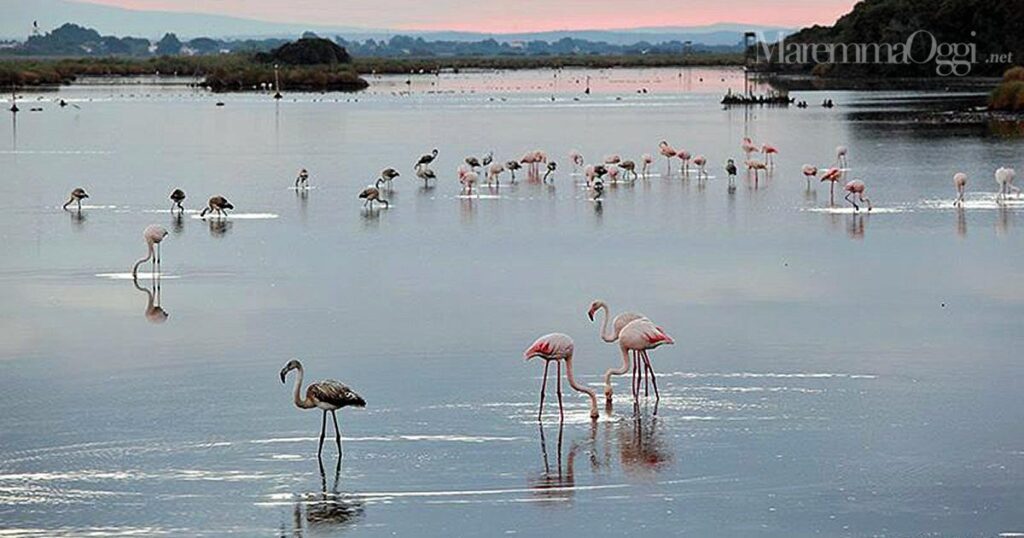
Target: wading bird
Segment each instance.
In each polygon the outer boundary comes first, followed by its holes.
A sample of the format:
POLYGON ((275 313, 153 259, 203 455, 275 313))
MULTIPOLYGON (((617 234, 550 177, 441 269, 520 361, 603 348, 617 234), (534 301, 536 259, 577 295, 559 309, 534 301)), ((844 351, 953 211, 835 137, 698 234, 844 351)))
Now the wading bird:
POLYGON ((604 164, 609 165, 615 165, 620 163, 622 159, 620 155, 616 154, 613 154, 606 156, 604 160, 604 164))
POLYGON ((554 161, 547 162, 546 171, 541 181, 546 183, 550 175, 556 171, 557 167, 557 163, 554 161))
POLYGON ((524 353, 524 359, 528 361, 533 358, 542 358, 545 362, 545 368, 540 397, 540 406, 538 412, 538 421, 541 420, 545 395, 548 369, 552 360, 556 363, 557 369, 556 373, 560 420, 564 420, 564 412, 562 402, 561 379, 561 366, 564 361, 566 369, 566 378, 573 389, 587 395, 590 399, 590 419, 598 419, 598 412, 596 398, 596 392, 576 382, 573 374, 574 342, 569 336, 559 333, 553 333, 538 338, 524 353))
POLYGON ((472 195, 474 186, 478 181, 479 178, 478 174, 467 166, 464 165, 459 167, 458 172, 458 177, 459 181, 463 186, 463 190, 466 195, 472 195))
POLYGON ((179 214, 184 212, 185 208, 183 207, 182 202, 186 199, 186 195, 184 191, 180 189, 175 189, 170 195, 170 199, 173 201, 171 209, 172 213, 176 207, 179 212, 179 214))
POLYGON ((1015 178, 1015 170, 1010 168, 1000 167, 994 174, 995 179, 1000 189, 997 199, 1004 200, 1012 193, 1020 194, 1020 189, 1013 185, 1015 178))
POLYGON ((855 211, 859 211, 860 207, 851 197, 855 195, 860 202, 868 205, 868 211, 872 211, 872 206, 870 200, 865 197, 864 194, 866 187, 865 183, 860 180, 852 180, 845 185, 844 189, 847 193, 845 199, 854 207, 855 211))
POLYGON ((85 190, 81 188, 75 188, 70 194, 69 200, 62 206, 62 209, 66 210, 69 205, 73 203, 77 203, 77 209, 81 212, 81 201, 84 199, 89 198, 89 194, 85 190))
POLYGON ((727 173, 729 186, 730 188, 734 187, 734 182, 738 171, 734 159, 728 159, 725 166, 725 170, 727 173))
POLYGON ((500 186, 500 174, 504 172, 505 168, 502 164, 498 163, 492 163, 488 169, 487 174, 487 181, 488 185, 493 183, 500 186))
POLYGON ((584 165, 585 161, 583 155, 579 151, 574 149, 570 151, 568 155, 573 166, 573 173, 577 172, 578 168, 584 165))
POLYGON ((478 158, 474 156, 470 156, 465 158, 465 162, 470 168, 474 170, 481 167, 481 164, 478 158))
POLYGON ((842 145, 836 146, 836 168, 848 168, 848 163, 847 159, 848 155, 848 148, 842 145))
POLYGON ((359 194, 359 198, 364 200, 363 206, 364 208, 369 207, 371 210, 376 202, 382 204, 387 208, 389 208, 389 202, 381 197, 381 191, 376 187, 367 187, 359 194))
POLYGON ((689 165, 691 158, 691 153, 683 149, 678 151, 676 156, 682 161, 681 172, 682 176, 687 177, 689 176, 689 165))
POLYGON ((829 168, 822 176, 820 182, 830 181, 830 205, 834 205, 834 189, 836 184, 842 177, 843 173, 841 169, 837 168, 829 168))
POLYGON ((745 163, 749 174, 752 171, 754 175, 755 187, 758 185, 759 179, 759 172, 763 170, 767 172, 767 165, 763 162, 755 160, 749 160, 745 163))
POLYGON ((379 179, 383 181, 387 186, 388 190, 391 190, 391 184, 394 179, 400 176, 399 172, 392 168, 385 168, 381 173, 379 179))
MULTIPOLYGON (((656 399, 660 399, 657 386, 655 374, 648 355, 648 351, 666 344, 674 344, 674 340, 660 328, 647 318, 640 318, 629 323, 619 332, 619 342, 624 364, 618 369, 608 371, 613 375, 621 375, 630 371, 630 352, 633 356, 633 393, 635 402, 639 403, 639 392, 642 373, 649 374, 653 386, 656 399), (642 366, 643 372, 639 371, 642 366)), ((610 375, 606 372, 606 393, 610 389, 609 385, 610 375)))
POLYGON ((417 167, 416 174, 419 179, 423 180, 424 184, 424 187, 427 187, 429 181, 436 180, 436 173, 427 165, 424 165, 417 167))
MULTIPOLYGON (((609 321, 610 313, 609 308, 605 302, 598 300, 592 302, 588 314, 588 318, 593 322, 595 319, 595 315, 598 310, 604 310, 604 317, 600 331, 600 336, 603 341, 609 343, 613 343, 618 340, 623 329, 630 323, 636 320, 646 318, 642 314, 634 312, 624 312, 616 316, 612 321, 611 329, 609 332, 609 321)), ((617 368, 610 368, 605 372, 604 377, 606 402, 610 402, 612 398, 611 376, 615 375, 621 375, 627 372, 616 373, 617 368)))
POLYGON ((207 207, 202 210, 199 217, 204 217, 208 212, 212 215, 220 215, 226 217, 227 215, 226 210, 235 208, 227 199, 222 196, 214 196, 209 199, 207 207))
POLYGON ((515 175, 516 171, 522 169, 521 164, 517 161, 511 160, 506 162, 505 167, 511 174, 511 180, 514 184, 516 181, 516 177, 515 175))
POLYGON ((301 389, 304 373, 302 364, 297 360, 292 359, 280 372, 281 383, 285 383, 287 374, 293 370, 297 370, 297 375, 294 390, 294 404, 301 409, 308 409, 317 408, 323 411, 323 417, 318 449, 318 459, 321 455, 326 429, 327 412, 331 413, 333 419, 336 435, 336 442, 340 456, 342 452, 340 432, 335 412, 342 407, 355 407, 364 408, 366 404, 365 400, 345 385, 335 380, 328 380, 312 383, 307 387, 305 397, 301 397, 301 389))
POLYGON ((677 153, 676 150, 669 145, 668 142, 663 140, 659 144, 659 153, 666 158, 667 168, 667 175, 671 175, 671 159, 676 156, 677 153))
POLYGON ((415 166, 415 168, 419 168, 421 166, 429 165, 435 160, 438 155, 438 149, 434 148, 430 154, 426 154, 420 157, 415 166))
POLYGON ((649 175, 649 171, 650 167, 653 162, 653 156, 647 153, 646 153, 641 156, 642 168, 642 174, 646 179, 649 175))
POLYGON ((816 178, 818 173, 818 167, 808 164, 804 164, 802 168, 802 172, 807 182, 808 187, 810 186, 812 178, 816 178))
POLYGON ((301 169, 296 178, 294 186, 296 188, 306 188, 308 183, 309 173, 305 168, 301 169))
POLYGON ((761 153, 765 156, 766 162, 769 166, 774 166, 774 156, 778 154, 778 149, 773 146, 764 143, 761 147, 761 153))
POLYGON ((706 166, 707 160, 703 155, 697 155, 693 160, 694 165, 697 167, 697 176, 698 180, 707 179, 708 175, 706 170, 706 166))
POLYGON ((153 266, 152 273, 156 275, 161 262, 160 249, 160 245, 163 239, 168 235, 168 231, 162 227, 157 225, 150 225, 144 229, 143 237, 147 245, 147 255, 135 263, 132 272, 133 278, 137 277, 138 268, 141 264, 151 261, 153 266))
POLYGON ((750 160, 752 154, 758 151, 758 146, 748 137, 744 137, 741 142, 741 149, 744 153, 746 157, 746 160, 750 160))
POLYGON ((630 160, 625 160, 620 162, 617 166, 624 171, 627 180, 631 174, 633 179, 634 181, 639 177, 636 171, 636 165, 634 161, 630 160))
POLYGON ((959 207, 963 206, 965 191, 968 180, 967 174, 960 172, 962 173, 956 173, 953 177, 953 182, 957 195, 953 206, 959 207))

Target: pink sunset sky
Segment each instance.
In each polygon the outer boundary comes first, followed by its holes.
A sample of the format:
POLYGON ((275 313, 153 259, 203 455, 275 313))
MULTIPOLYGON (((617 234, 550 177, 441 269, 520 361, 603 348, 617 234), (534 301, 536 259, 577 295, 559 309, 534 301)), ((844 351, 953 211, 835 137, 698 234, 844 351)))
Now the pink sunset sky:
POLYGON ((459 30, 497 33, 573 29, 612 29, 666 26, 698 26, 726 22, 795 27, 817 23, 830 24, 854 5, 854 0, 499 0, 75 0, 81 2, 106 5, 132 9, 208 13, 279 22, 355 27, 436 30, 459 30))

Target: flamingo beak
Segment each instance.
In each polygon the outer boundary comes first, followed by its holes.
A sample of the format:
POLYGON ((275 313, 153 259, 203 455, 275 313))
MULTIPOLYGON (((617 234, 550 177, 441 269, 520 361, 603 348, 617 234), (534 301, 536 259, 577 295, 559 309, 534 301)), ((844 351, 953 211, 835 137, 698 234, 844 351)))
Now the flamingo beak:
POLYGON ((290 369, 286 368, 281 370, 280 375, 280 379, 283 385, 286 381, 286 376, 289 370, 290 369))

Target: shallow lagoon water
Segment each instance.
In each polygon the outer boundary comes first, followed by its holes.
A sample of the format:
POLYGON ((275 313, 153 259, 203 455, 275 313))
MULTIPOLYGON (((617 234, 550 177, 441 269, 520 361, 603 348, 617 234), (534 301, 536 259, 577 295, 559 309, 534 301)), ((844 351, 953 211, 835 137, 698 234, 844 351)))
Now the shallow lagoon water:
POLYGON ((1020 405, 1024 259, 1020 203, 994 203, 996 166, 1024 167, 1021 139, 887 123, 887 96, 906 109, 925 93, 804 92, 811 109, 722 109, 717 103, 726 87, 741 87, 733 70, 565 71, 557 87, 550 71, 375 78, 373 90, 359 95, 290 95, 279 104, 262 95, 214 96, 175 86, 91 85, 61 89, 59 95, 82 108, 59 109, 52 93, 24 95, 46 110, 6 117, 0 139, 0 535, 540 535, 556 532, 795 536, 989 536, 1024 531, 1024 411, 1020 405), (521 352, 537 335, 561 330, 577 340, 577 376, 597 387, 601 372, 619 362, 616 347, 601 343, 585 312, 594 298, 648 314, 678 341, 651 353, 662 395, 656 418, 650 405, 635 419, 621 377, 613 413, 591 425, 585 400, 566 388, 567 417, 560 431, 552 393, 542 428, 534 420, 543 365, 522 361, 521 352), (658 157, 650 181, 608 186, 600 205, 575 184, 566 154, 576 148, 593 161, 613 152, 635 160, 663 140, 707 157, 713 178, 704 185, 666 175, 658 157), (304 360, 308 379, 341 378, 367 399, 368 409, 341 411, 345 456, 339 469, 328 441, 322 471, 315 460, 319 412, 296 410, 276 373, 293 356, 304 360), (522 182, 461 199, 454 171, 464 156, 493 150, 501 162, 542 147, 560 164, 553 186, 522 182), (800 165, 831 162, 837 144, 849 146, 851 175, 866 181, 876 211, 829 210, 826 185, 805 186, 800 165), (720 167, 726 158, 740 159, 739 140, 744 134, 781 148, 774 174, 729 193, 720 167), (168 227, 159 291, 145 266, 137 288, 126 275, 145 250, 140 231, 151 222, 168 227), (229 219, 172 218, 167 197, 176 186, 186 190, 190 210, 221 193, 238 208, 229 219), (385 166, 400 169, 388 210, 364 212, 356 195, 385 166), (413 162, 438 146, 438 185, 425 190, 412 174, 413 162), (971 175, 966 211, 951 209, 955 170, 971 175), (76 185, 92 194, 81 215, 58 209, 76 185), (303 166, 315 188, 300 194, 289 188, 303 166), (590 74, 594 93, 582 96, 578 85, 590 74), (813 106, 827 96, 840 105, 830 111, 813 106))

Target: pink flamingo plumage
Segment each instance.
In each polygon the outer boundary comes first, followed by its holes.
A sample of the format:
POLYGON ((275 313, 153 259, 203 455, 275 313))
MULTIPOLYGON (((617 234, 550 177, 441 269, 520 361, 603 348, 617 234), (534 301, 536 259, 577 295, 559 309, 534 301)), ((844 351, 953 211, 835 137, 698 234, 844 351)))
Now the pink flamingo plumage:
POLYGON ((865 183, 860 180, 852 180, 845 185, 844 189, 847 193, 845 199, 854 206, 855 211, 859 211, 859 205, 850 197, 856 195, 859 201, 867 204, 869 213, 872 209, 871 201, 865 197, 864 194, 866 187, 865 183))
POLYGON ((545 362, 545 368, 540 397, 540 406, 538 412, 538 421, 541 420, 545 395, 548 370, 551 361, 555 361, 557 368, 557 392, 559 404, 560 420, 564 420, 564 411, 562 402, 561 381, 561 366, 564 361, 566 368, 566 378, 572 388, 577 391, 586 394, 590 399, 590 419, 598 419, 598 413, 596 399, 596 393, 591 389, 577 383, 573 374, 574 343, 571 337, 560 333, 553 333, 538 338, 524 353, 524 359, 528 361, 533 358, 542 358, 545 362))
POLYGON ((613 154, 606 156, 604 160, 604 164, 609 165, 615 165, 620 163, 622 159, 620 155, 616 154, 613 154))
POLYGON ((691 153, 685 150, 686 149, 682 149, 677 152, 677 156, 682 162, 681 174, 685 177, 689 175, 689 164, 691 157, 691 153))
POLYGON ((763 162, 755 160, 746 160, 746 165, 748 172, 748 176, 751 171, 754 173, 755 187, 759 184, 759 174, 761 170, 767 170, 767 165, 763 162))
MULTIPOLYGON (((591 303, 588 313, 589 318, 593 323, 597 310, 604 310, 604 317, 600 331, 600 336, 603 341, 609 343, 613 343, 617 341, 623 329, 630 323, 636 320, 646 318, 643 314, 628 311, 618 314, 612 321, 612 326, 609 332, 609 321, 610 313, 609 308, 606 303, 600 300, 597 300, 591 303)), ((604 390, 606 402, 610 402, 612 398, 611 376, 624 374, 629 370, 620 372, 615 368, 609 368, 604 375, 604 382, 605 386, 604 390)))
POLYGON ((664 140, 659 143, 659 153, 666 158, 667 166, 668 166, 667 175, 671 175, 671 159, 676 156, 677 151, 664 140))
POLYGON ((583 155, 577 150, 571 150, 569 153, 570 160, 573 165, 573 171, 576 172, 578 168, 584 165, 585 161, 583 155))
POLYGON ((707 160, 703 155, 698 155, 692 159, 694 164, 697 168, 697 174, 698 180, 707 179, 708 175, 706 170, 706 166, 707 160))
POLYGON ((834 189, 836 182, 842 179, 843 173, 841 169, 837 168, 829 168, 822 176, 820 182, 830 181, 830 205, 834 205, 834 189))
POLYGON ((758 148, 756 144, 748 137, 744 137, 741 142, 741 149, 745 154, 746 160, 750 160, 751 154, 757 152, 758 148))
POLYGON ((818 168, 816 166, 805 164, 802 168, 802 172, 807 182, 809 188, 811 179, 817 177, 818 172, 818 168))
POLYGON ((458 178, 460 183, 462 184, 467 195, 473 195, 473 187, 477 182, 479 178, 478 174, 466 165, 461 165, 458 169, 458 178))
POLYGON ((653 161, 653 157, 650 153, 646 153, 641 156, 642 168, 642 174, 645 179, 649 176, 649 169, 653 161))
POLYGON ((848 166, 847 158, 848 154, 848 148, 842 145, 836 146, 836 168, 847 168, 848 166))
POLYGON ((662 329, 646 318, 642 318, 630 322, 619 332, 619 341, 623 362, 620 368, 606 372, 606 394, 609 389, 611 375, 621 375, 630 371, 630 353, 632 353, 634 402, 638 403, 641 377, 640 366, 643 361, 644 373, 649 374, 654 388, 656 400, 660 399, 656 381, 656 377, 648 355, 648 351, 667 344, 675 344, 674 340, 662 329))
POLYGON ((957 195, 954 205, 960 208, 963 204, 965 195, 965 191, 968 180, 967 174, 961 172, 954 175, 953 180, 957 195))
POLYGON ((1012 193, 1020 193, 1021 190, 1013 184, 1015 177, 1015 170, 1011 168, 1001 167, 994 174, 995 179, 1000 188, 1000 191, 997 199, 1004 200, 1012 193))
POLYGON ((773 146, 767 144, 763 144, 761 148, 761 152, 765 157, 766 161, 769 166, 774 166, 774 156, 778 153, 778 149, 773 146))

